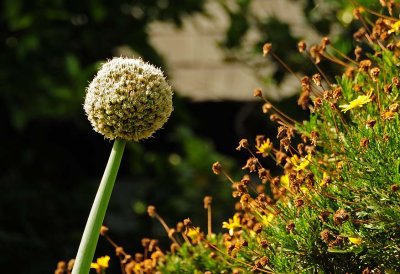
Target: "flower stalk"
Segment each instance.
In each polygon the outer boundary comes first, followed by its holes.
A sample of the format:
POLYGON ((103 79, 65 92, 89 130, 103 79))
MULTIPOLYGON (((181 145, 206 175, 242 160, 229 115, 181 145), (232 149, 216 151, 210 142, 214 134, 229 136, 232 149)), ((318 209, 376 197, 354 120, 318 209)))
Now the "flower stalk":
POLYGON ((126 140, 116 139, 114 142, 112 150, 106 167, 99 187, 92 207, 88 218, 78 251, 72 274, 84 274, 89 273, 91 263, 93 259, 99 236, 100 231, 111 195, 122 157, 126 143, 126 140))

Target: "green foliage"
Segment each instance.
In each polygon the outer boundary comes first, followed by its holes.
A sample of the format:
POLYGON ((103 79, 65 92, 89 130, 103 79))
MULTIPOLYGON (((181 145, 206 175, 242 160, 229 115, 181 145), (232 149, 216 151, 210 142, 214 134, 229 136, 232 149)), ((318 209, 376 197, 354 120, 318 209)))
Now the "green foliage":
MULTIPOLYGON (((400 134, 400 112, 399 47, 390 45, 397 42, 399 30, 395 30, 397 19, 381 22, 384 17, 363 13, 363 20, 372 22, 373 36, 382 38, 370 45, 373 54, 366 51, 361 59, 345 62, 346 72, 331 83, 326 79, 318 80, 318 74, 311 79, 304 77, 302 83, 303 92, 308 92, 312 103, 309 107, 312 113, 309 120, 302 123, 294 123, 277 111, 275 120, 279 122, 278 135, 281 149, 268 148, 269 156, 274 158, 282 168, 282 174, 276 178, 265 172, 264 160, 262 156, 255 158, 256 153, 251 153, 245 168, 252 172, 258 172, 260 179, 246 176, 240 181, 233 183, 233 196, 239 198, 240 204, 235 215, 240 221, 241 228, 222 238, 225 249, 213 248, 220 256, 229 255, 227 259, 236 273, 252 272, 265 273, 400 273, 399 253, 400 239, 400 214, 400 134), (268 182, 265 192, 257 189, 268 182), (295 147, 294 132, 300 137, 295 147), (277 157, 283 153, 287 154, 283 160, 277 157)), ((165 267, 176 263, 183 267, 181 271, 189 269, 185 264, 211 248, 202 241, 192 255, 176 253, 171 261, 169 256, 161 269, 165 273, 165 267)), ((219 269, 204 269, 203 263, 191 262, 191 272, 208 270, 214 273, 225 273, 219 269)), ((261 154, 264 148, 259 144, 254 148, 261 154)), ((243 148, 249 149, 247 142, 240 142, 243 148)))

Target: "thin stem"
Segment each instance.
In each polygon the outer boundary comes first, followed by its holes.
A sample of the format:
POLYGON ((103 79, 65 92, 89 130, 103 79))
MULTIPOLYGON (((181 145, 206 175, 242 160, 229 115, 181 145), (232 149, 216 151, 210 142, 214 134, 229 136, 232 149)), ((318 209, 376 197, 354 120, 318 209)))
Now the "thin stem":
POLYGON ((208 222, 208 235, 211 235, 212 233, 212 214, 211 205, 208 205, 207 210, 208 220, 207 224, 208 222))
POLYGON ((91 263, 93 259, 101 228, 113 188, 120 164, 125 146, 126 141, 117 139, 114 142, 112 150, 98 190, 89 215, 77 254, 72 274, 85 274, 89 273, 91 263))

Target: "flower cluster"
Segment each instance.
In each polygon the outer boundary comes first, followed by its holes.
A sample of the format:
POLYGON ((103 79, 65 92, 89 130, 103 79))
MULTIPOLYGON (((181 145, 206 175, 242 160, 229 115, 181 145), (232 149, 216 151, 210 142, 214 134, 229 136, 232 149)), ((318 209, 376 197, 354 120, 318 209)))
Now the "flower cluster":
POLYGON ((151 65, 144 62, 140 59, 114 58, 103 65, 94 79, 88 86, 84 106, 85 111, 95 131, 100 133, 110 140, 118 138, 136 141, 149 137, 167 121, 173 109, 172 104, 172 89, 166 80, 161 70, 151 65))

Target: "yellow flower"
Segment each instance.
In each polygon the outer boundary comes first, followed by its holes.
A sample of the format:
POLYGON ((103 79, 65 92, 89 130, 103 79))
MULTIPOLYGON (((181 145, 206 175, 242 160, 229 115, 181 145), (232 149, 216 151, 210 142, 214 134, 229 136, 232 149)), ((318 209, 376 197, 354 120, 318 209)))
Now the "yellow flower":
POLYGON ((91 268, 98 270, 101 269, 99 270, 105 269, 109 267, 109 263, 110 257, 106 255, 106 256, 101 257, 97 259, 96 263, 91 263, 91 268))
POLYGON ((229 229, 229 233, 232 237, 234 231, 236 228, 240 228, 241 226, 240 222, 240 218, 235 214, 233 217, 233 219, 229 219, 229 223, 227 222, 223 222, 223 224, 222 228, 224 228, 229 229))
POLYGON ((351 109, 358 107, 360 107, 367 103, 372 101, 371 97, 372 93, 372 91, 365 95, 359 95, 356 99, 352 101, 348 104, 341 105, 338 107, 342 108, 342 112, 346 112, 351 109))
POLYGON ((280 178, 280 184, 286 188, 287 189, 289 189, 289 175, 287 174, 283 175, 280 178))
POLYGON ((398 21, 397 21, 391 25, 391 29, 387 32, 390 34, 396 32, 397 34, 400 30, 400 20, 398 21))
POLYGON ((263 142, 260 146, 256 146, 257 151, 256 153, 260 154, 264 157, 268 156, 268 155, 272 149, 273 145, 268 137, 267 140, 263 142))
POLYGON ((326 187, 330 179, 330 177, 327 172, 324 171, 323 173, 323 177, 319 185, 322 187, 326 187))
POLYGON ((354 244, 356 245, 360 245, 362 243, 362 239, 358 237, 348 237, 349 241, 354 244))
POLYGON ((188 237, 192 239, 193 240, 197 239, 198 235, 199 237, 200 231, 200 227, 191 227, 187 230, 189 231, 186 233, 188 237))
POLYGON ((309 154, 304 158, 300 158, 296 155, 295 155, 292 157, 291 157, 290 161, 293 166, 293 169, 296 171, 305 170, 306 167, 310 164, 311 160, 311 154, 309 154))
POLYGON ((275 216, 274 214, 270 213, 266 214, 268 215, 263 215, 262 218, 262 223, 266 226, 267 226, 271 223, 275 216))

